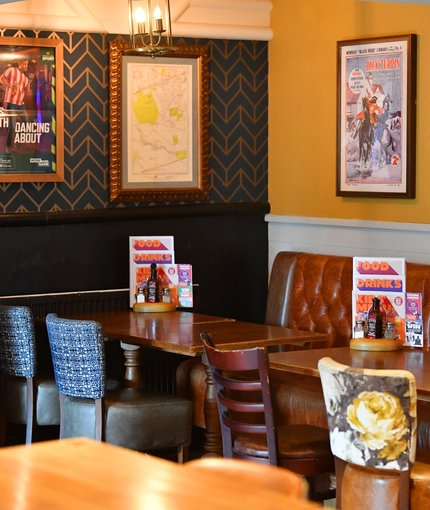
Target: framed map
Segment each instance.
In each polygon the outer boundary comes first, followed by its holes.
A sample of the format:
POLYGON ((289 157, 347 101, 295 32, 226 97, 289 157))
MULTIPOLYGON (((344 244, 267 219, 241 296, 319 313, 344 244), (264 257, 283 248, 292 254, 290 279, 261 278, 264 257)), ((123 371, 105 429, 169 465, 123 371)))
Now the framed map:
POLYGON ((121 42, 112 42, 109 49, 110 57, 110 200, 124 202, 148 201, 203 200, 208 198, 208 68, 207 47, 181 46, 176 53, 154 58, 128 53, 129 44, 121 42))

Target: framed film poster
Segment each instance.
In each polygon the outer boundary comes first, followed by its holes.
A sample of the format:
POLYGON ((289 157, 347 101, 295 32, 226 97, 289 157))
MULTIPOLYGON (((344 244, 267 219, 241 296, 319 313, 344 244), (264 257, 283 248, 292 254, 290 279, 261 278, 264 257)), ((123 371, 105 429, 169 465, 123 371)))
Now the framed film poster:
POLYGON ((337 167, 336 196, 398 198, 415 198, 416 89, 416 79, 417 39, 416 35, 344 41, 337 42, 337 167))
POLYGON ((64 181, 63 81, 63 41, 55 39, 40 39, 5 37, 0 37, 0 182, 35 182, 64 181))

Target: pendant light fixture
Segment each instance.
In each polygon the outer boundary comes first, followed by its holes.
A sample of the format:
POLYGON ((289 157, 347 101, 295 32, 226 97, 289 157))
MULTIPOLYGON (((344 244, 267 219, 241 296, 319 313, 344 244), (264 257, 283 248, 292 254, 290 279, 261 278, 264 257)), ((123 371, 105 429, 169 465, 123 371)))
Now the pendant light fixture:
POLYGON ((172 37, 170 7, 170 0, 128 0, 131 49, 125 51, 124 53, 130 55, 138 55, 154 57, 160 55, 174 53, 177 49, 173 46, 172 37))

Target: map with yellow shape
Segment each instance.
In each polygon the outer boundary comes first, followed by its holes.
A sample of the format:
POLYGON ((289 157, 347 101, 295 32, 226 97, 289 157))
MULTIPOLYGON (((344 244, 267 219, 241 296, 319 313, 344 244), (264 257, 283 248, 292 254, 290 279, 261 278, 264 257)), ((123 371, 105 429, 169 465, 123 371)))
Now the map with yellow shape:
POLYGON ((192 170, 190 162, 192 137, 192 83, 191 66, 183 65, 169 65, 146 63, 127 63, 127 99, 132 102, 126 111, 133 114, 127 114, 127 163, 128 181, 133 182, 192 182, 192 170))

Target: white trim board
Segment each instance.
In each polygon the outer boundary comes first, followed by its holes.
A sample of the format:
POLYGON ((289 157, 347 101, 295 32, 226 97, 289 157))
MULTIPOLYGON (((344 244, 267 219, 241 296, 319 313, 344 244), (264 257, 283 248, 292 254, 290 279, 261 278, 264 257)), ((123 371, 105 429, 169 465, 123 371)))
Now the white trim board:
MULTIPOLYGON (((0 1, 1 28, 15 28, 37 30, 69 31, 125 34, 129 34, 128 3, 124 0, 52 0, 36 0, 0 1)), ((270 27, 270 15, 273 5, 271 0, 176 0, 171 3, 172 31, 174 37, 210 38, 221 39, 270 41, 274 33, 270 27)))
POLYGON ((270 273, 274 258, 279 251, 301 251, 311 253, 316 253, 351 256, 380 256, 403 257, 410 262, 430 264, 430 225, 426 224, 369 221, 272 215, 268 214, 265 218, 268 223, 269 265, 270 273))

